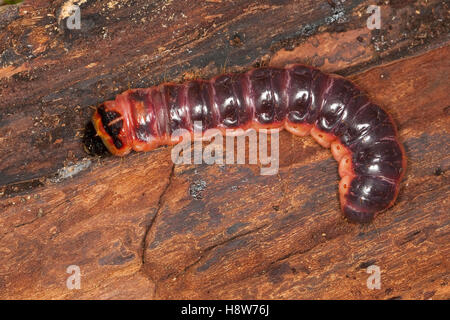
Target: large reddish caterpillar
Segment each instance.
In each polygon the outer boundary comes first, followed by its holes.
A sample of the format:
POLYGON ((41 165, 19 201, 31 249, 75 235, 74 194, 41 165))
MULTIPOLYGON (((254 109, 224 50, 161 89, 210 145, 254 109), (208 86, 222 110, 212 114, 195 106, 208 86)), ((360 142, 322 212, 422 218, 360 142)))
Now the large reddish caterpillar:
POLYGON ((323 147, 331 147, 332 154, 339 163, 339 172, 341 179, 339 184, 340 202, 343 213, 349 220, 363 223, 371 221, 376 214, 393 205, 398 193, 400 181, 405 172, 406 162, 403 147, 398 141, 396 128, 390 116, 381 108, 373 103, 351 82, 340 76, 325 74, 316 69, 300 65, 294 65, 284 68, 257 68, 241 74, 223 74, 208 81, 196 80, 181 84, 165 83, 147 89, 130 89, 117 96, 114 101, 108 101, 98 106, 93 117, 94 127, 108 149, 114 155, 123 156, 132 151, 149 151, 161 145, 177 144, 181 136, 171 135, 178 129, 194 130, 194 122, 201 121, 202 133, 211 128, 228 129, 286 129, 295 135, 304 136, 310 134, 323 147))

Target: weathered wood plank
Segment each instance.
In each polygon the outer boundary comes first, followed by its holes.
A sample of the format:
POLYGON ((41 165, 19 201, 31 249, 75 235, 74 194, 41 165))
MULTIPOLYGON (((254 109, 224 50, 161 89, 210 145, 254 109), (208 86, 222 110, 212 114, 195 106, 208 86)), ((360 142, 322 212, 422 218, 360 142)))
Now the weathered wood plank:
POLYGON ((365 28, 367 1, 348 1, 334 9, 325 1, 279 1, 191 2, 177 1, 122 1, 86 1, 81 7, 83 26, 79 31, 64 28, 64 19, 58 22, 63 1, 28 1, 16 12, 9 12, 5 25, 0 19, 0 187, 0 298, 393 298, 449 298, 449 203, 449 87, 448 6, 441 1, 394 2, 381 8, 387 27, 372 31, 365 28), (337 194, 337 169, 329 153, 308 138, 297 138, 283 132, 280 138, 280 175, 262 177, 256 165, 218 166, 172 166, 169 147, 120 159, 87 156, 80 140, 91 113, 89 106, 110 98, 130 86, 143 88, 165 79, 178 80, 196 75, 206 77, 220 73, 225 65, 232 71, 260 64, 282 65, 293 62, 303 62, 349 76, 393 115, 408 153, 408 170, 397 205, 366 227, 347 224, 340 215, 337 194), (382 290, 367 290, 365 268, 370 264, 382 267, 382 290), (81 290, 66 289, 66 267, 75 264, 82 270, 81 290))

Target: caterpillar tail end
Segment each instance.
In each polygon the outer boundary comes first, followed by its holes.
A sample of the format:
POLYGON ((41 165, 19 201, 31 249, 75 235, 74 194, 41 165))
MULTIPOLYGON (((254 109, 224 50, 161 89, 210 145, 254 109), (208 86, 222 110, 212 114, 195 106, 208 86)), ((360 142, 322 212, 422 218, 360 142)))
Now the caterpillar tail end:
POLYGON ((347 220, 354 223, 358 223, 362 224, 371 223, 375 217, 375 212, 370 212, 364 211, 359 208, 356 208, 350 204, 347 200, 347 194, 349 193, 351 184, 353 177, 349 175, 345 175, 340 181, 339 186, 339 190, 341 209, 344 216, 347 220))

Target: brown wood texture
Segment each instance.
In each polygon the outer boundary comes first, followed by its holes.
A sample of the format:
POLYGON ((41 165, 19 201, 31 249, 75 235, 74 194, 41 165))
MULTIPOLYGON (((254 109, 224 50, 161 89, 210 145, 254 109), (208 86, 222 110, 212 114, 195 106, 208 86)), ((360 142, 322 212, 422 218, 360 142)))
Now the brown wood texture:
POLYGON ((99 299, 239 298, 336 299, 449 299, 449 247, 450 85, 449 6, 443 1, 387 1, 382 4, 382 29, 370 30, 366 27, 368 1, 245 0, 165 1, 61 1, 38 0, 0 9, 0 298, 99 299), (131 87, 147 87, 165 80, 178 81, 195 77, 207 78, 223 72, 241 71, 258 65, 283 65, 298 61, 349 77, 393 116, 408 157, 408 168, 396 206, 379 216, 372 224, 363 226, 347 223, 341 216, 337 191, 337 165, 329 153, 310 139, 280 133, 280 169, 277 175, 261 176, 258 165, 172 165, 169 147, 121 158, 88 155, 81 140, 95 105, 131 87), (82 30, 67 29, 63 6, 80 3, 82 30), (366 267, 375 264, 381 268, 381 290, 368 290, 366 267), (81 270, 81 289, 68 290, 66 267, 77 264, 81 270))

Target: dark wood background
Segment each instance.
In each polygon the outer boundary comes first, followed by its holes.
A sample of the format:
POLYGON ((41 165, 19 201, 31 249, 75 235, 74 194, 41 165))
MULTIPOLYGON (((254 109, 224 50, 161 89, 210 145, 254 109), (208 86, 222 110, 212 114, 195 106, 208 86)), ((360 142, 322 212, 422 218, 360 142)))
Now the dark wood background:
POLYGON ((446 299, 450 298, 449 279, 449 167, 450 87, 449 6, 444 0, 380 1, 382 22, 380 30, 368 30, 366 8, 375 1, 242 0, 167 1, 117 0, 85 1, 37 0, 0 8, 0 298, 62 299, 97 298, 168 299, 264 298, 291 299, 446 299), (179 81, 196 77, 208 78, 223 72, 243 71, 259 65, 283 65, 296 61, 349 77, 393 115, 408 157, 408 168, 397 204, 369 225, 348 224, 341 216, 337 194, 337 165, 328 152, 308 138, 299 138, 282 131, 280 135, 280 170, 277 176, 260 176, 258 165, 172 165, 168 146, 148 153, 132 154, 124 158, 88 154, 82 140, 94 106, 129 88, 150 86, 166 80, 179 81), (81 30, 69 30, 63 7, 73 3, 81 5, 81 30), (381 290, 368 290, 366 267, 375 264, 381 268, 381 290), (67 266, 78 265, 82 273, 80 290, 67 290, 67 266))

